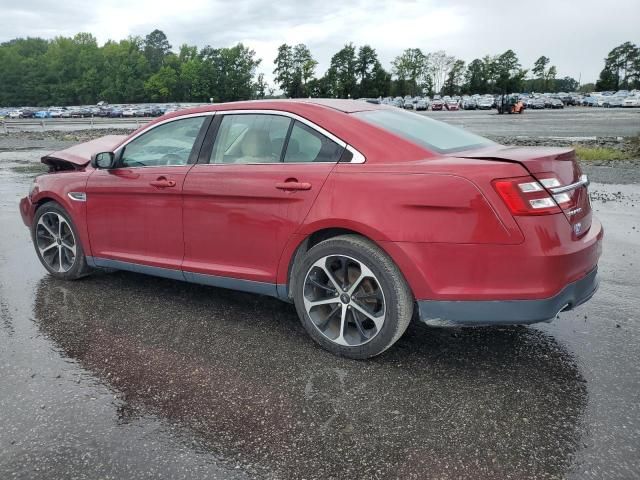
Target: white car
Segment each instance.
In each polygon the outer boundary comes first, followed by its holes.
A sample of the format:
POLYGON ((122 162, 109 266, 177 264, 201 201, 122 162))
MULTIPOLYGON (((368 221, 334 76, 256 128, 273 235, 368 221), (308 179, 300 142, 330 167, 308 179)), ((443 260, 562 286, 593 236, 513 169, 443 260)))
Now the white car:
POLYGON ((23 114, 24 113, 20 110, 9 111, 8 117, 13 119, 22 118, 23 114))
POLYGON ((125 117, 132 117, 136 116, 136 110, 133 108, 127 108, 122 111, 122 116, 125 117))
POLYGON ((640 95, 632 95, 634 96, 629 96, 625 98, 622 104, 622 107, 628 108, 633 107, 640 107, 640 95))

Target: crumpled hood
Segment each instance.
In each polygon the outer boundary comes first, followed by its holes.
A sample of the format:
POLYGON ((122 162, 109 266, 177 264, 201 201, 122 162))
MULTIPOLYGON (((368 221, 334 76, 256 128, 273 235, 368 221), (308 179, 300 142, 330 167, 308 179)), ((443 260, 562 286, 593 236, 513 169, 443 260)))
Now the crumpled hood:
POLYGON ((113 151, 128 135, 107 135, 87 142, 78 144, 66 149, 50 153, 41 158, 41 162, 50 166, 55 170, 62 170, 72 168, 77 169, 86 166, 91 160, 92 155, 102 152, 113 151))

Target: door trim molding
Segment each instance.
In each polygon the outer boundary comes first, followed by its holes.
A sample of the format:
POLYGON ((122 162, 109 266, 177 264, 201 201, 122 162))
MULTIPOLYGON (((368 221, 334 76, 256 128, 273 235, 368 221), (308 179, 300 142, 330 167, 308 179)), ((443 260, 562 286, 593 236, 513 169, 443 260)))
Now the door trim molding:
POLYGON ((177 269, 172 269, 141 264, 97 257, 90 256, 86 256, 86 262, 90 267, 99 268, 110 268, 155 276, 215 287, 269 296, 283 300, 290 301, 287 294, 288 290, 286 285, 221 276, 205 274, 177 269))

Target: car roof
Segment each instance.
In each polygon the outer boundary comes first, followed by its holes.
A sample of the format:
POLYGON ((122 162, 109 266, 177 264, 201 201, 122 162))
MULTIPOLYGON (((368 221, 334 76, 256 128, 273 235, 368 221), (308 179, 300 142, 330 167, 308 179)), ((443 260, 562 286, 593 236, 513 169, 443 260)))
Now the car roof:
POLYGON ((214 111, 256 109, 278 109, 294 112, 301 107, 308 106, 316 106, 330 109, 345 113, 351 113, 388 108, 385 106, 358 100, 340 99, 316 98, 310 99, 290 99, 258 100, 231 102, 206 105, 180 110, 178 114, 193 113, 207 111, 214 111))

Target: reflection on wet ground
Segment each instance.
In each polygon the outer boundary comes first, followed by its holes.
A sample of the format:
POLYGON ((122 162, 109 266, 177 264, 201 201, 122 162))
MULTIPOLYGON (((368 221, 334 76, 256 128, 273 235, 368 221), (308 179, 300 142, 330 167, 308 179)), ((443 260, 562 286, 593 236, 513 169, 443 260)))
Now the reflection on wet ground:
POLYGON ((71 285, 47 277, 38 284, 34 310, 35 323, 64 353, 119 393, 118 422, 142 421, 145 416, 160 416, 187 427, 207 449, 286 478, 371 478, 445 476, 449 472, 475 472, 478 476, 553 477, 566 473, 580 438, 580 419, 586 404, 586 385, 570 355, 548 335, 526 328, 449 331, 414 327, 391 353, 368 363, 333 358, 308 340, 291 307, 270 299, 122 273, 93 277, 71 285))

